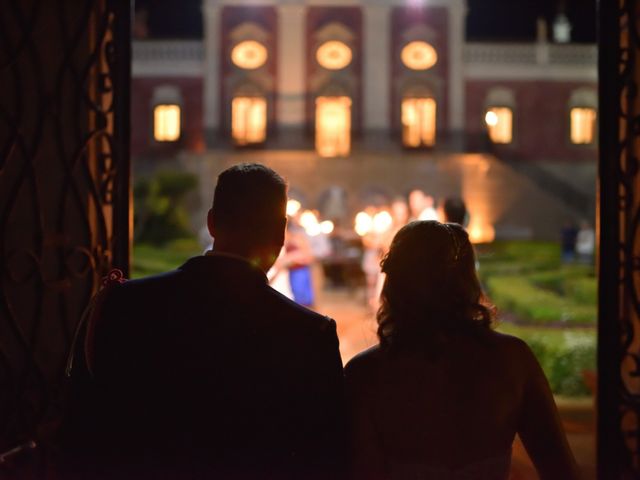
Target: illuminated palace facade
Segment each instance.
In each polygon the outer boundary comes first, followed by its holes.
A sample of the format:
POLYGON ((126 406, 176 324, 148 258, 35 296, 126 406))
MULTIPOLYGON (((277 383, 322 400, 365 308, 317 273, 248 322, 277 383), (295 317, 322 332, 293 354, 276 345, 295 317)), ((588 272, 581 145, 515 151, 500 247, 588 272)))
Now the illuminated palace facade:
MULTIPOLYGON (((259 151, 263 158, 272 158, 275 152, 298 152, 309 165, 338 169, 333 179, 349 189, 343 175, 379 175, 378 181, 385 180, 385 168, 339 167, 362 156, 386 154, 387 171, 396 170, 405 157, 405 177, 422 170, 419 163, 463 153, 477 152, 519 162, 563 162, 567 164, 596 164, 597 71, 595 46, 548 39, 545 25, 539 25, 539 40, 531 43, 476 43, 465 41, 465 0, 251 0, 203 0, 204 39, 196 41, 135 40, 133 46, 132 148, 135 159, 221 152, 233 161, 251 158, 251 151, 259 151)), ((283 166, 290 177, 300 176, 301 188, 310 172, 283 166)))

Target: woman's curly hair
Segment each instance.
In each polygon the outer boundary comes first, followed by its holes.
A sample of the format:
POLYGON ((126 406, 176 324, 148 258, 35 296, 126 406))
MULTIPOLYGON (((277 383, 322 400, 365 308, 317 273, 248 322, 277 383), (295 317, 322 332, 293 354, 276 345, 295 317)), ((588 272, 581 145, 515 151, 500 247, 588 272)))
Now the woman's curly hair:
POLYGON ((458 224, 445 224, 435 221, 415 221, 405 226, 394 237, 389 251, 380 264, 386 276, 381 295, 381 306, 377 314, 378 336, 382 347, 404 348, 416 348, 434 353, 447 337, 457 334, 480 334, 492 328, 495 310, 483 293, 476 272, 474 251, 466 231, 458 224))

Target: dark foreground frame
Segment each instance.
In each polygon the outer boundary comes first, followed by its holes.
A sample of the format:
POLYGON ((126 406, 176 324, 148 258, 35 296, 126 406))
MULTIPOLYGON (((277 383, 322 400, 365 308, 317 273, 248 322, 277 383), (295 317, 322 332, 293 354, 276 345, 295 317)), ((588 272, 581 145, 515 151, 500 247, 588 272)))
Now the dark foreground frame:
MULTIPOLYGON (((129 160, 129 113, 131 0, 97 0, 52 2, 48 0, 11 0, 0 13, 0 74, 4 82, 0 97, 0 451, 39 436, 48 419, 54 416, 60 375, 75 323, 102 275, 113 265, 128 271, 131 231, 129 160), (55 188, 52 178, 62 182, 64 188, 55 188)), ((600 242, 598 437, 598 470, 600 479, 640 478, 640 283, 640 161, 640 84, 638 19, 640 0, 599 0, 600 96, 599 230, 600 242)))
POLYGON ((640 165, 638 157, 640 150, 640 63, 639 0, 599 0, 599 113, 600 147, 598 195, 599 247, 599 280, 598 373, 599 377, 598 398, 598 479, 640 478, 640 237, 640 165))

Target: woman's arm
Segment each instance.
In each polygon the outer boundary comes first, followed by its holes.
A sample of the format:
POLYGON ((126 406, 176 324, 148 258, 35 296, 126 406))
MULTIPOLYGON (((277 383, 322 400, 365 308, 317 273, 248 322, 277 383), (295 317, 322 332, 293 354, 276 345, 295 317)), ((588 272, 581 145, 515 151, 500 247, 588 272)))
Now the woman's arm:
POLYGON ((370 406, 371 397, 366 393, 371 386, 360 366, 354 364, 355 362, 350 362, 345 368, 345 386, 346 390, 349 433, 349 461, 350 479, 355 480, 381 480, 386 478, 384 464, 384 456, 379 444, 376 430, 371 417, 370 406))
POLYGON ((548 382, 536 358, 526 344, 522 344, 522 360, 525 367, 525 380, 518 432, 542 480, 558 479, 571 480, 579 478, 577 466, 567 441, 554 399, 548 382))

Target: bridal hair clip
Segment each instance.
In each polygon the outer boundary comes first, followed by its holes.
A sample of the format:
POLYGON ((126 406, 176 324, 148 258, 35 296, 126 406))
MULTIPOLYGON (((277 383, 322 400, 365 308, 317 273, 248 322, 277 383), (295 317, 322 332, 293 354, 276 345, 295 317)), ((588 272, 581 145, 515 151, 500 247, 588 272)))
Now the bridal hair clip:
POLYGON ((453 261, 456 262, 459 260, 461 247, 459 240, 452 226, 444 222, 443 225, 452 239, 453 249, 454 250, 453 261))

